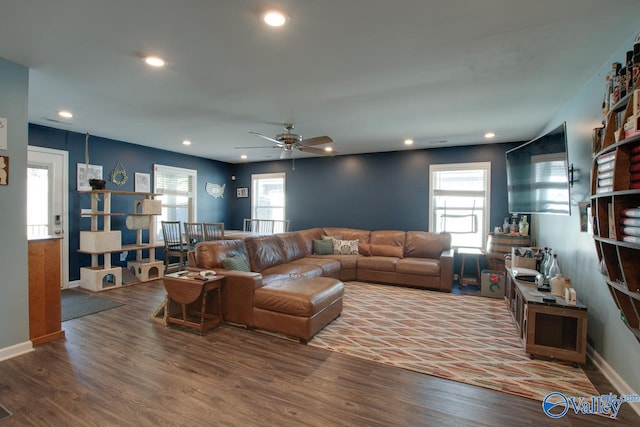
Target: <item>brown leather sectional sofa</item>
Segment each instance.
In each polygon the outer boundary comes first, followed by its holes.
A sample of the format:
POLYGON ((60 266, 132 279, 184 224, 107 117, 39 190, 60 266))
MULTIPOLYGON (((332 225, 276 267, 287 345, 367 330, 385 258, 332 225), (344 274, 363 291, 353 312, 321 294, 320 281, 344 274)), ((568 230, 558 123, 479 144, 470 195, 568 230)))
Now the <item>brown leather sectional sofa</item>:
POLYGON ((359 280, 451 291, 453 279, 453 253, 450 235, 416 231, 373 231, 333 227, 329 228, 316 228, 293 232, 247 238, 243 240, 227 240, 200 242, 189 256, 190 267, 213 270, 227 277, 223 291, 223 318, 228 322, 285 334, 305 342, 342 313, 343 281, 359 280), (344 240, 358 240, 358 254, 339 255, 335 254, 319 255, 313 253, 314 241, 329 237, 344 240), (224 269, 224 259, 230 257, 239 257, 248 261, 251 272, 224 269))

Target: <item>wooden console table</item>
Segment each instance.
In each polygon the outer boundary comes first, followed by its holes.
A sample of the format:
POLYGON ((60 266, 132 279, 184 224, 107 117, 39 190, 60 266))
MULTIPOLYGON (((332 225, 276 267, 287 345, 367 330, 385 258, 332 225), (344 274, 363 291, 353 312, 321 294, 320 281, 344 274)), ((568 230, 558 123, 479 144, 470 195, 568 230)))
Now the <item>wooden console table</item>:
POLYGON ((197 329, 201 334, 205 331, 214 327, 223 320, 222 309, 222 297, 221 290, 225 277, 220 275, 210 276, 205 281, 184 275, 180 272, 167 275, 162 278, 167 294, 167 299, 165 309, 167 324, 177 324, 197 329), (216 311, 211 311, 213 298, 216 302, 216 311), (179 310, 174 310, 173 304, 179 305, 179 310))
POLYGON ((542 302, 542 296, 549 292, 538 292, 536 284, 515 279, 511 268, 506 268, 507 272, 506 301, 515 323, 525 350, 531 357, 540 356, 581 364, 586 362, 587 326, 587 307, 579 302, 575 305, 566 304, 564 298, 556 297, 556 303, 542 302))

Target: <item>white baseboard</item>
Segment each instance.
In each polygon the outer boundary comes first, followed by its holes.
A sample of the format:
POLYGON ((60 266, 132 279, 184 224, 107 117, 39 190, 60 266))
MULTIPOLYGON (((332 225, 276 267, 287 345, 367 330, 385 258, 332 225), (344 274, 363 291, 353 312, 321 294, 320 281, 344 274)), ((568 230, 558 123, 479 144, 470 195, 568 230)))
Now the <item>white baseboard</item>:
POLYGON ((21 343, 0 349, 0 361, 3 361, 33 351, 33 346, 31 341, 28 341, 21 343))
MULTIPOLYGON (((589 358, 591 359, 593 363, 603 374, 615 389, 618 395, 624 394, 625 395, 637 395, 638 393, 631 388, 626 382, 607 362, 592 346, 587 345, 587 350, 589 358)), ((628 403, 635 412, 640 416, 640 403, 635 402, 633 403, 628 403)))
POLYGON ((77 281, 72 281, 68 282, 68 286, 67 286, 63 289, 66 289, 75 288, 80 286, 80 280, 75 280, 77 281))

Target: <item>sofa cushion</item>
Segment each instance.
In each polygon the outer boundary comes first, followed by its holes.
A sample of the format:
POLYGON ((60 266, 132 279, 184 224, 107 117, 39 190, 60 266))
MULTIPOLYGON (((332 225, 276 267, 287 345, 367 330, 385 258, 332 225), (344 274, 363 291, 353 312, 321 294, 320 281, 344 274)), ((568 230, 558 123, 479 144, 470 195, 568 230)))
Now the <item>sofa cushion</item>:
POLYGON ((388 256, 402 258, 404 253, 405 240, 406 232, 393 230, 381 230, 379 231, 372 231, 370 237, 370 252, 371 256, 388 256))
POLYGON ((275 235, 266 235, 264 236, 259 236, 246 238, 244 241, 246 245, 250 263, 251 270, 255 272, 261 272, 270 267, 286 262, 286 257, 281 245, 280 239, 275 235))
POLYGON ((426 276, 432 276, 436 277, 440 276, 441 271, 440 268, 440 262, 434 259, 420 258, 405 258, 398 261, 396 265, 396 273, 412 274, 426 276))
POLYGON ((333 244, 332 240, 317 239, 313 239, 313 254, 318 255, 328 255, 333 253, 333 244))
POLYGON ((358 240, 340 240, 334 239, 329 241, 333 243, 333 254, 346 255, 353 254, 357 255, 359 252, 358 240))
POLYGON ((301 230, 296 232, 299 236, 301 240, 304 245, 306 254, 313 254, 312 239, 321 239, 324 234, 323 233, 322 228, 311 228, 313 229, 301 230))
POLYGON ((358 261, 361 257, 358 255, 345 255, 334 254, 330 255, 322 256, 314 255, 310 258, 316 258, 325 259, 323 258, 331 259, 339 261, 340 265, 341 265, 341 269, 355 269, 358 261))
POLYGON ((242 271, 249 272, 250 270, 249 266, 245 258, 238 256, 234 256, 232 257, 228 257, 223 260, 223 265, 225 269, 230 270, 242 271))
POLYGON ((338 227, 327 227, 323 229, 324 234, 328 236, 340 236, 343 238, 339 240, 358 240, 359 253, 363 255, 369 255, 369 245, 370 231, 366 230, 338 227))
POLYGON ((275 281, 256 289, 254 296, 254 307, 295 316, 310 317, 319 312, 343 296, 344 290, 344 284, 335 278, 316 277, 310 279, 298 278, 275 281))
POLYGON ((323 270, 321 266, 310 264, 304 264, 294 261, 294 262, 276 265, 265 269, 261 272, 264 282, 269 282, 276 278, 305 277, 318 277, 323 275, 323 270))
POLYGON ((358 259, 357 266, 358 270, 369 270, 391 272, 395 272, 396 268, 395 268, 400 258, 395 257, 377 256, 370 256, 368 257, 362 257, 358 259))
POLYGON ((323 272, 322 276, 336 276, 339 274, 341 267, 341 263, 336 259, 325 257, 316 257, 310 256, 291 262, 291 264, 299 264, 316 266, 321 268, 323 272))
POLYGON ((224 268, 223 263, 224 259, 231 257, 240 257, 246 260, 249 259, 245 244, 242 240, 218 240, 214 241, 208 241, 199 243, 195 249, 195 254, 196 266, 203 269, 224 268))
POLYGON ((289 232, 285 233, 280 233, 275 235, 280 239, 280 243, 285 256, 285 262, 287 262, 302 258, 310 254, 310 252, 308 252, 305 244, 299 233, 295 232, 289 232))
POLYGON ((447 233, 434 233, 422 231, 407 231, 406 236, 404 254, 405 257, 439 259, 443 251, 449 250, 451 247, 451 235, 447 233))

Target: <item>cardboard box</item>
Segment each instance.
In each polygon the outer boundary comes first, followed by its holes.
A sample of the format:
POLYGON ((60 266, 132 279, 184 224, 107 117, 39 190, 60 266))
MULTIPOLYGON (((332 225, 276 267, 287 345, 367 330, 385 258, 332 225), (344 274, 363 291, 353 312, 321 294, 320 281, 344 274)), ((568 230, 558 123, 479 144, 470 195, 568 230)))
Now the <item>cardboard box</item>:
POLYGON ((505 294, 505 273, 500 271, 492 270, 482 270, 481 275, 481 296, 485 297, 500 298, 504 298, 505 294))

